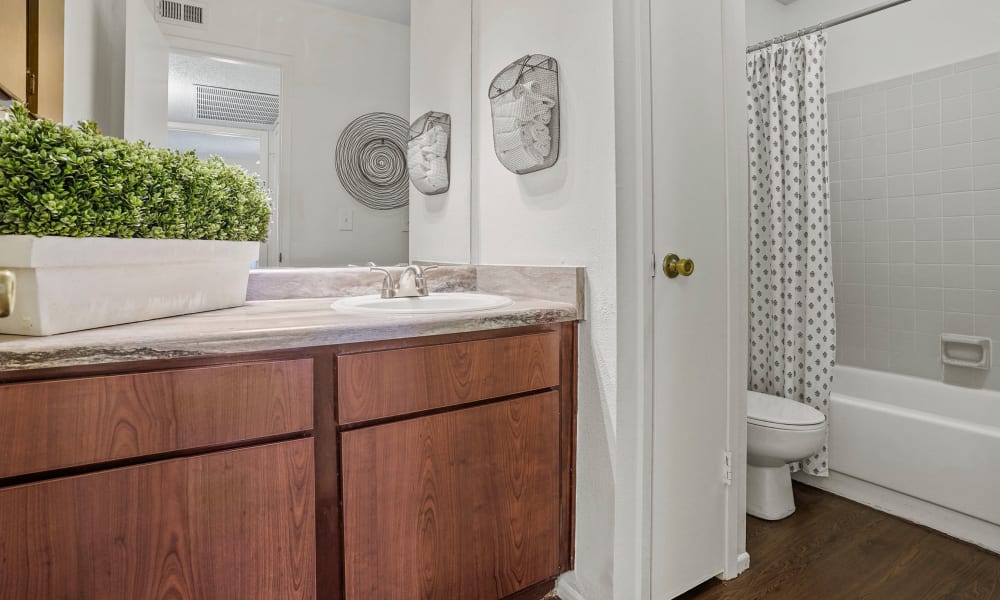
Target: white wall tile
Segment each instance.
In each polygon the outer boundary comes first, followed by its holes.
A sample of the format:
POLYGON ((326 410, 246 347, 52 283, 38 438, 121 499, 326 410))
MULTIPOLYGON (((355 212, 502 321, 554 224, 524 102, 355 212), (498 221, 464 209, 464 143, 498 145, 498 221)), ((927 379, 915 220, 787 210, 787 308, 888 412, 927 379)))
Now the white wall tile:
POLYGON ((901 175, 913 173, 913 154, 909 152, 895 154, 889 154, 884 157, 886 165, 886 171, 888 175, 901 175))
POLYGON ((970 118, 972 113, 971 106, 971 96, 966 95, 942 100, 942 121, 946 122, 970 118))
POLYGON ((849 139, 839 142, 839 159, 842 160, 856 159, 862 157, 862 143, 861 139, 849 139))
POLYGON ((1000 215, 1000 190, 987 190, 974 193, 974 210, 976 215, 1000 215))
POLYGON ((912 165, 914 173, 918 173, 932 171, 937 171, 942 168, 941 157, 942 152, 940 147, 931 148, 917 151, 912 153, 912 165))
POLYGON ((864 217, 867 221, 876 220, 885 220, 887 217, 887 200, 880 198, 872 198, 864 201, 864 217))
POLYGON ((863 159, 863 176, 866 178, 884 177, 886 174, 886 160, 885 156, 875 156, 863 159))
POLYGON ((942 243, 941 264, 972 264, 974 259, 974 246, 972 240, 951 240, 942 243))
POLYGON ((971 141, 971 121, 967 119, 959 120, 941 124, 941 142, 943 146, 955 145, 956 144, 967 143, 971 141))
POLYGON ((912 111, 909 109, 903 109, 885 113, 885 118, 886 132, 891 133, 911 130, 912 126, 912 111))
POLYGON ((914 292, 915 300, 915 308, 921 311, 943 311, 943 292, 942 288, 936 287, 916 287, 914 292))
POLYGON ((858 117, 853 118, 848 118, 840 121, 840 135, 842 140, 857 138, 861 137, 862 125, 862 120, 858 117))
POLYGON ((941 144, 941 135, 942 127, 939 125, 930 125, 932 126, 921 127, 913 129, 913 146, 914 150, 918 150, 940 146, 941 144))
POLYGON ((858 158, 841 161, 841 175, 844 180, 857 179, 861 179, 863 175, 863 159, 858 158))
POLYGON ((913 195, 927 195, 940 193, 942 190, 942 174, 937 170, 932 172, 916 173, 913 176, 913 195))
POLYGON ((941 218, 931 218, 929 219, 915 219, 915 241, 941 241, 942 235, 941 218))
POLYGON ((942 237, 943 241, 954 241, 971 240, 975 239, 974 226, 974 217, 946 217, 942 219, 942 237))
POLYGON ((889 277, 888 282, 892 285, 910 286, 914 285, 914 264, 889 264, 889 277))
POLYGON ((950 146, 943 146, 941 149, 941 169, 953 169, 972 166, 972 150, 971 144, 966 143, 950 146))
POLYGON ((974 307, 974 294, 972 290, 945 288, 943 290, 943 308, 946 313, 973 313, 974 307))
MULTIPOLYGON (((975 294, 975 313, 978 315, 987 315, 1000 316, 1000 292, 996 291, 982 290, 978 290, 975 294)), ((995 340, 1000 344, 1000 336, 995 340)))
POLYGON ((971 89, 971 78, 969 72, 964 72, 945 77, 941 79, 940 89, 942 98, 950 98, 969 94, 971 89))
POLYGON ((866 263, 873 263, 877 262, 882 263, 888 262, 889 257, 888 248, 888 242, 865 242, 865 259, 866 263))
POLYGON ((975 263, 978 265, 989 265, 1000 266, 1000 241, 975 241, 975 263))
MULTIPOLYGON (((943 313, 940 308, 930 310, 915 310, 915 320, 914 331, 934 335, 939 335, 944 332, 944 324, 943 313)), ((940 290, 936 290, 940 296, 940 290)), ((920 293, 919 288, 916 292, 920 293)))
POLYGON ((862 103, 862 115, 886 112, 886 93, 883 91, 875 91, 864 95, 861 99, 862 103))
POLYGON ((902 130, 892 133, 886 134, 886 152, 891 153, 908 152, 912 150, 912 132, 909 126, 902 130))
POLYGON ((862 124, 861 135, 868 136, 886 133, 886 113, 867 113, 863 112, 862 117, 862 124))
POLYGON ((941 121, 941 104, 937 102, 933 103, 915 106, 912 112, 913 126, 918 127, 940 123, 941 121))
POLYGON ((884 157, 886 153, 886 136, 881 134, 877 135, 874 135, 863 138, 863 157, 871 157, 875 156, 884 157))
MULTIPOLYGON (((865 242, 888 242, 888 223, 884 220, 873 220, 865 222, 865 242)), ((971 216, 970 219, 970 236, 971 234, 971 216)), ((962 238, 965 239, 972 239, 971 238, 962 238)))
POLYGON ((941 284, 941 266, 938 264, 930 264, 928 265, 914 265, 914 271, 915 285, 930 288, 938 288, 941 284))
POLYGON ((840 102, 840 117, 842 120, 861 116, 861 98, 847 98, 840 102))
POLYGON ((889 197, 913 196, 913 177, 909 175, 901 175, 887 178, 887 192, 889 197))
POLYGON ((972 335, 974 332, 974 315, 971 313, 959 313, 946 311, 944 315, 944 323, 945 333, 959 334, 964 335, 972 335))
POLYGON ((974 215, 973 192, 961 192, 959 193, 952 193, 942 194, 942 213, 944 217, 955 216, 970 216, 974 215))
POLYGON ((973 173, 972 169, 959 169, 942 171, 941 176, 941 191, 945 193, 971 191, 973 188, 973 173))
POLYGON ((929 80, 916 83, 912 86, 912 100, 915 105, 939 101, 941 97, 941 82, 936 79, 929 80))
POLYGON ((915 257, 915 243, 911 241, 906 241, 902 242, 889 242, 889 260, 891 263, 904 264, 910 264, 914 263, 915 257))
POLYGON ((1000 266, 977 266, 975 276, 977 289, 983 290, 1000 291, 1000 266))
POLYGON ((904 85, 889 89, 885 93, 885 109, 888 111, 911 107, 912 101, 912 85, 904 85))
POLYGON ((915 242, 915 264, 941 264, 941 242, 921 242, 915 242))
POLYGON ((913 219, 902 219, 900 220, 892 220, 888 221, 888 233, 890 242, 915 241, 915 225, 913 219))
POLYGON ((989 116, 971 119, 971 141, 978 141, 990 139, 994 139, 1000 137, 1000 114, 997 114, 989 116))
POLYGON ((942 204, 940 195, 931 195, 927 196, 920 196, 914 197, 914 216, 920 218, 941 217, 942 213, 942 204))
POLYGON ((865 285, 889 285, 889 267, 887 263, 874 264, 867 264, 865 272, 865 285))
POLYGON ((1000 88, 1000 65, 993 65, 971 71, 971 89, 977 92, 1000 88))
POLYGON ((979 191, 1000 189, 1000 164, 990 164, 992 165, 976 166, 974 172, 974 188, 979 191))
POLYGON ((912 218, 914 215, 914 202, 912 197, 897 197, 888 199, 887 210, 889 219, 895 219, 912 218))
POLYGON ((865 179, 862 183, 862 198, 869 199, 886 198, 887 194, 887 187, 885 177, 877 177, 875 178, 865 179))
POLYGON ((974 267, 970 265, 949 265, 942 268, 942 287, 949 288, 974 290, 976 286, 974 267))
POLYGON ((989 91, 976 93, 972 95, 972 104, 971 108, 973 117, 982 117, 1000 112, 1000 89, 996 89, 989 91))

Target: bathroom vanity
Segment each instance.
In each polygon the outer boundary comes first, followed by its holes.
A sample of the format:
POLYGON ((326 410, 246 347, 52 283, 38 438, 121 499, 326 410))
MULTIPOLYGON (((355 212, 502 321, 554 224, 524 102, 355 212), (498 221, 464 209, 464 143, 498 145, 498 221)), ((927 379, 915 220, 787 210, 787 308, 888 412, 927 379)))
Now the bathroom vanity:
POLYGON ((341 598, 348 600, 423 598, 539 598, 552 589, 555 576, 573 567, 577 314, 568 304, 522 301, 490 315, 372 320, 330 313, 328 300, 289 300, 145 323, 26 341, 0 341, 0 598, 341 598), (199 332, 196 340, 169 336, 170 329, 199 332), (136 344, 155 330, 159 343, 136 344), (268 323, 283 315, 281 328, 268 323))

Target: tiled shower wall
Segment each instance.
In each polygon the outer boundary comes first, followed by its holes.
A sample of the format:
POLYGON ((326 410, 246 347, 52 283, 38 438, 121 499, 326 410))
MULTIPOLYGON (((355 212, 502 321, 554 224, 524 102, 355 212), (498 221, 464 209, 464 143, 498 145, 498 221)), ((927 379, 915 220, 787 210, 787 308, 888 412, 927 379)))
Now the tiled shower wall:
MULTIPOLYGON (((855 89, 833 93, 829 95, 832 231, 838 337, 837 359, 841 363, 936 379, 945 375, 940 358, 940 335, 944 332, 987 336, 1000 346, 1000 53, 855 89)), ((985 386, 1000 390, 1000 348, 995 348, 992 371, 976 375, 985 386)))

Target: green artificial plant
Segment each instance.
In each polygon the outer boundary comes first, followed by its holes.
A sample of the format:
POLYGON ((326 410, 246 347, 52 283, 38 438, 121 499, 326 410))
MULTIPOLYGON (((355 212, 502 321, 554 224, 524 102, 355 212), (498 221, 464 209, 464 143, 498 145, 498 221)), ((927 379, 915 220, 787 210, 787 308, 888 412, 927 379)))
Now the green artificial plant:
POLYGON ((94 123, 82 122, 76 129, 47 120, 33 120, 24 106, 13 104, 11 118, 0 121, 0 235, 18 235, 247 241, 262 241, 267 237, 270 209, 268 197, 258 178, 215 157, 203 162, 193 154, 151 147, 146 142, 130 142, 102 135, 94 123))

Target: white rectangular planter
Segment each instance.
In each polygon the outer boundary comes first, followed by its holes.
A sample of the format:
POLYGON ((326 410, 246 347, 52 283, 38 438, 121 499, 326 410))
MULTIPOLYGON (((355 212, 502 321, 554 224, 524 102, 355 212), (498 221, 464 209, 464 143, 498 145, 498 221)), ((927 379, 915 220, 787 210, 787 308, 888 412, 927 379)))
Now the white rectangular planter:
POLYGON ((0 334, 10 334, 40 336, 244 305, 250 265, 259 258, 259 242, 9 236, 0 236, 0 270, 12 270, 16 279, 14 311, 10 316, 0 319, 0 334))

